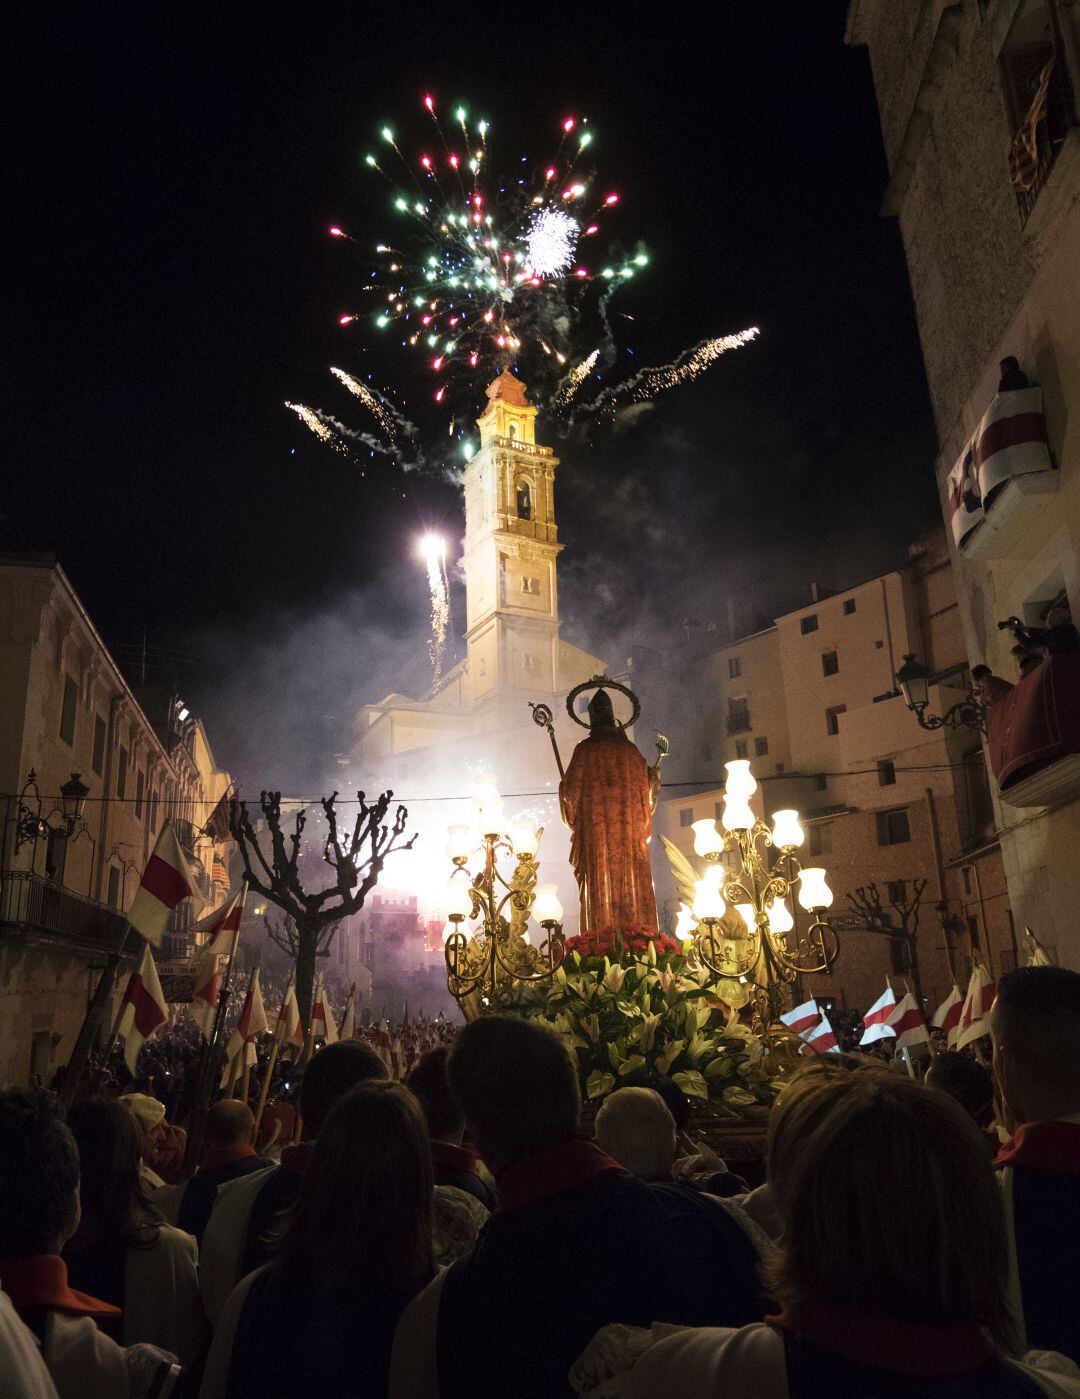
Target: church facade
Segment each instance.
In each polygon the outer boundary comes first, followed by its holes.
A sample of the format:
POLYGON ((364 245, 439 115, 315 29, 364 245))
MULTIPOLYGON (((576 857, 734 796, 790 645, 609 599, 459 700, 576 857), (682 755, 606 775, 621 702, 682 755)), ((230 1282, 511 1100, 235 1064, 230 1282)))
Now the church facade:
MULTIPOLYGON (((529 702, 551 707, 564 763, 582 734, 566 714, 565 699, 571 688, 604 670, 604 661, 560 639, 557 561, 560 552, 554 494, 558 458, 536 440, 537 409, 528 402, 525 385, 507 369, 487 389, 487 406, 478 420, 480 447, 464 472, 465 532, 462 564, 466 586, 466 653, 427 697, 415 700, 396 693, 360 709, 354 721, 353 759, 357 777, 363 784, 392 787, 403 799, 418 798, 409 815, 425 826, 443 831, 453 818, 451 795, 466 796, 479 773, 493 772, 511 815, 526 809, 549 827, 541 853, 541 863, 566 862, 566 838, 559 825, 555 795, 559 777, 547 735, 533 723, 529 702)), ((556 874, 568 910, 576 903, 567 865, 556 874)))

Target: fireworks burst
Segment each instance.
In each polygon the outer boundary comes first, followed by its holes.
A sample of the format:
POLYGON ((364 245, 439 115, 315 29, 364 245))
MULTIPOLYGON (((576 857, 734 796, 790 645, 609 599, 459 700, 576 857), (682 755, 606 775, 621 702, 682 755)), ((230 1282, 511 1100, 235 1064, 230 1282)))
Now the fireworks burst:
POLYGON ((381 395, 374 392, 353 376, 341 369, 331 366, 330 371, 347 389, 366 406, 391 443, 400 443, 404 438, 413 437, 415 430, 412 425, 381 395))
POLYGON ((439 535, 427 534, 420 540, 419 551, 426 565, 429 585, 431 634, 428 647, 433 669, 433 684, 437 686, 441 678, 446 646, 449 623, 449 594, 445 563, 445 542, 439 535))
MULTIPOLYGON (((490 168, 488 122, 471 122, 464 107, 454 110, 454 127, 443 127, 432 96, 422 102, 435 128, 439 146, 414 157, 388 126, 381 133, 393 161, 369 153, 365 162, 391 184, 391 204, 402 225, 392 238, 375 246, 372 264, 364 263, 363 292, 375 287, 369 312, 339 315, 340 324, 365 323, 428 361, 431 398, 463 422, 471 416, 477 385, 489 382, 510 359, 524 359, 523 373, 541 402, 547 396, 566 362, 578 354, 579 329, 591 317, 606 325, 604 305, 611 294, 649 262, 641 248, 622 255, 606 248, 606 224, 619 213, 619 194, 601 183, 586 157, 594 136, 584 121, 566 117, 553 156, 534 165, 523 157, 520 166, 502 174, 490 168), (548 360, 542 369, 529 359, 538 347, 548 360)), ((329 232, 360 253, 364 245, 335 223, 329 232)))
POLYGON ((583 361, 571 369, 551 399, 552 407, 558 409, 568 405, 595 366, 599 358, 600 350, 596 349, 583 361))
POLYGON ((742 347, 757 338, 760 332, 756 326, 742 331, 704 341, 681 354, 670 364, 643 369, 629 379, 604 389, 599 395, 574 415, 580 417, 597 415, 605 411, 612 411, 616 404, 622 402, 641 403, 693 381, 725 353, 742 347))

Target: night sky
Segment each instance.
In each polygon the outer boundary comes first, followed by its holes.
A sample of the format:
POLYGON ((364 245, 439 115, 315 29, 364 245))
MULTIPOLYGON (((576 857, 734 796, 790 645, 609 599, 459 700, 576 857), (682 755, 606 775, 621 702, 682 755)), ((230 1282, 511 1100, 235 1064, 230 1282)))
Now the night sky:
MULTIPOLYGON (((281 402, 296 399, 366 427, 361 409, 326 374, 328 363, 363 369, 362 338, 336 326, 357 273, 325 228, 336 221, 375 241, 386 228, 385 193, 361 163, 384 119, 422 134, 422 94, 488 113, 504 150, 539 152, 566 113, 586 113, 597 134, 597 161, 622 196, 624 228, 647 243, 653 262, 619 302, 635 364, 661 363, 699 339, 759 324, 763 337, 620 430, 552 442, 563 459, 558 480, 564 634, 617 663, 629 645, 658 643, 688 616, 705 621, 732 595, 770 612, 801 604, 812 579, 838 586, 900 562, 910 539, 939 521, 932 471, 934 440, 898 227, 877 215, 886 177, 867 54, 843 46, 843 2, 770 9, 759 4, 515 6, 313 4, 37 8, 18 38, 25 77, 6 190, 21 242, 5 321, 10 407, 5 445, 14 491, 0 507, 0 544, 55 550, 102 633, 131 673, 145 636, 152 673, 175 681, 204 715, 218 758, 252 784, 313 784, 345 746, 354 707, 391 689, 419 692, 426 682, 426 583, 412 553, 417 533, 432 526, 460 538, 461 498, 446 482, 373 462, 365 474, 309 436, 281 402)), ((402 356, 379 366, 407 406, 428 391, 416 363, 402 356)), ((465 612, 456 586, 454 632, 465 612)))

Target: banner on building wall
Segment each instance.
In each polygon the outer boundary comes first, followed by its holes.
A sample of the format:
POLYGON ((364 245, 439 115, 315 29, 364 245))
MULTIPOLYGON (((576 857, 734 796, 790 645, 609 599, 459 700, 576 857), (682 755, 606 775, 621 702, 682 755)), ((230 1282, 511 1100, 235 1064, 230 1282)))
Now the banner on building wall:
POLYGON ((962 547, 982 523, 998 491, 1011 479, 1052 470, 1053 466, 1048 447, 1041 388, 1024 388, 1004 391, 996 394, 971 439, 966 443, 948 477, 947 486, 951 525, 954 543, 962 547))

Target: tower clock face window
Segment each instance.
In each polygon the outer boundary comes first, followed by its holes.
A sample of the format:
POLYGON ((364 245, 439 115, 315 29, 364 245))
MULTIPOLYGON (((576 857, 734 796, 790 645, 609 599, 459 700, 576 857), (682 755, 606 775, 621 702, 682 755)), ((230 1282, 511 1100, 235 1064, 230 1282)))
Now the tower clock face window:
POLYGON ((522 591, 527 594, 535 595, 539 595, 540 591, 540 579, 532 577, 522 577, 522 591))
POLYGON ((526 481, 518 481, 516 488, 516 504, 517 518, 531 522, 533 514, 531 488, 526 481))

